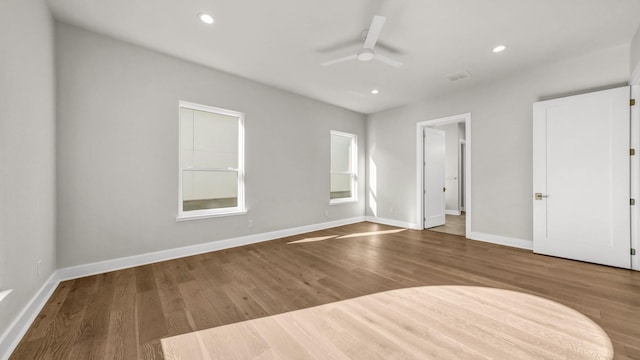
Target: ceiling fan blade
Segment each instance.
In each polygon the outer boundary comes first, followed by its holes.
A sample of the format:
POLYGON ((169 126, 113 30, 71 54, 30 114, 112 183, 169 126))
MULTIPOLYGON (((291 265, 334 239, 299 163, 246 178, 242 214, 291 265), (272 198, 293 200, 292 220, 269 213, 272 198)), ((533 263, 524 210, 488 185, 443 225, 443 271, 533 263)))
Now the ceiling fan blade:
POLYGON ((374 58, 382 62, 395 67, 399 67, 403 66, 403 63, 394 59, 381 55, 376 54, 374 58))
POLYGON ((357 58, 357 55, 353 54, 355 55, 352 55, 336 59, 325 62, 320 65, 324 66, 328 66, 343 62, 355 59, 357 58))
POLYGON ((383 27, 386 20, 385 16, 380 16, 376 15, 373 19, 370 27, 367 33, 364 43, 363 47, 369 49, 373 49, 379 37, 383 27))

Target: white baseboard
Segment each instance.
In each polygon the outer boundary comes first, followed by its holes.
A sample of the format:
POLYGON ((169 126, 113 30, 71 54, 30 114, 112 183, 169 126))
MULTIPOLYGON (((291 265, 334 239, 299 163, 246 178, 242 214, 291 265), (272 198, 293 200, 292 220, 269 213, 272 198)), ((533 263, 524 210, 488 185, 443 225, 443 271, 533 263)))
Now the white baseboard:
POLYGON ((56 288, 59 282, 56 270, 51 275, 38 291, 31 299, 5 331, 0 338, 0 360, 7 360, 17 345, 29 328, 56 288))
POLYGON ((365 217, 355 217, 346 219, 298 227, 251 235, 177 248, 109 260, 58 269, 58 275, 61 281, 73 279, 118 270, 179 258, 220 250, 252 244, 276 239, 301 234, 365 221, 365 217))
POLYGON ((490 234, 475 232, 471 232, 467 234, 469 239, 502 245, 524 249, 531 250, 533 249, 533 242, 529 240, 507 237, 498 235, 490 234))
POLYGON ((311 232, 365 221, 365 216, 345 219, 269 232, 222 240, 201 244, 126 257, 58 269, 48 279, 15 319, 0 338, 0 360, 7 360, 51 295, 61 281, 69 280, 132 267, 225 249, 311 232))
POLYGON ((405 222, 399 220, 383 218, 369 216, 365 216, 365 220, 371 222, 386 225, 399 227, 417 230, 421 230, 422 229, 418 229, 418 225, 413 223, 405 222))
POLYGON ((462 214, 461 213, 460 211, 452 210, 445 210, 445 214, 450 215, 454 215, 458 216, 462 214))

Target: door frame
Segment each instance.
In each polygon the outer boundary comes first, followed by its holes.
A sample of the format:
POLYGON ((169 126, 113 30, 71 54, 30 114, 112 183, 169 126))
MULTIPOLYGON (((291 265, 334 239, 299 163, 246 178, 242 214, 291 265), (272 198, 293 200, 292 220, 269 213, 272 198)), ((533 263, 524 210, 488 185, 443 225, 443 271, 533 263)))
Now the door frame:
POLYGON ((466 199, 465 210, 466 214, 465 237, 469 238, 471 231, 472 202, 471 189, 472 180, 471 167, 472 158, 471 157, 471 112, 461 114, 417 122, 416 127, 416 194, 417 201, 416 205, 417 221, 417 230, 424 230, 424 172, 424 140, 423 133, 425 127, 430 127, 455 123, 464 122, 465 126, 465 141, 466 143, 465 156, 466 163, 465 168, 466 181, 465 186, 466 199))
MULTIPOLYGON (((458 205, 458 212, 465 211, 466 201, 463 201, 463 193, 466 197, 465 189, 460 185, 464 182, 466 188, 466 180, 467 176, 466 171, 466 139, 459 139, 458 150, 458 205), (461 166, 464 162, 465 166, 461 166), (465 155, 463 154, 463 147, 465 155)), ((466 127, 465 129, 465 138, 466 136, 466 127)))
MULTIPOLYGON (((640 271, 640 242, 639 238, 640 210, 637 205, 631 207, 631 247, 636 249, 636 255, 631 257, 631 269, 640 271)), ((637 104, 631 107, 630 126, 630 146, 638 153, 640 150, 640 106, 637 104)), ((640 170, 640 154, 630 157, 630 185, 630 197, 636 200, 640 198, 640 170)), ((640 62, 633 73, 637 75, 633 77, 630 82, 631 88, 631 98, 640 101, 640 62)))

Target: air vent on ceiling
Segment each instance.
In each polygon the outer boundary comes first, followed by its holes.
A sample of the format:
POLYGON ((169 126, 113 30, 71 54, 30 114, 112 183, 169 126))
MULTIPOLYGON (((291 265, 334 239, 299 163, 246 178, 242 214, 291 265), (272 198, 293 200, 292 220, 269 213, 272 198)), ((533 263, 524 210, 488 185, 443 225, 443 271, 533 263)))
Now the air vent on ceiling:
POLYGON ((465 70, 447 76, 447 77, 451 83, 452 82, 467 78, 471 76, 471 74, 469 71, 465 70))

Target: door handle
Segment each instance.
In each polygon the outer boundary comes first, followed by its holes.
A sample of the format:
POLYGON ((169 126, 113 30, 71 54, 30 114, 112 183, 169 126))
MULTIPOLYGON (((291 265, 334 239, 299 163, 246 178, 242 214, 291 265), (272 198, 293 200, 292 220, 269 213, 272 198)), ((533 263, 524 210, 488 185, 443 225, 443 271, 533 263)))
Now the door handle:
POLYGON ((446 190, 446 187, 443 187, 443 192, 447 191, 446 190))
POLYGON ((535 200, 542 200, 543 198, 547 198, 550 196, 548 195, 544 195, 541 193, 535 193, 534 198, 535 196, 535 200))

